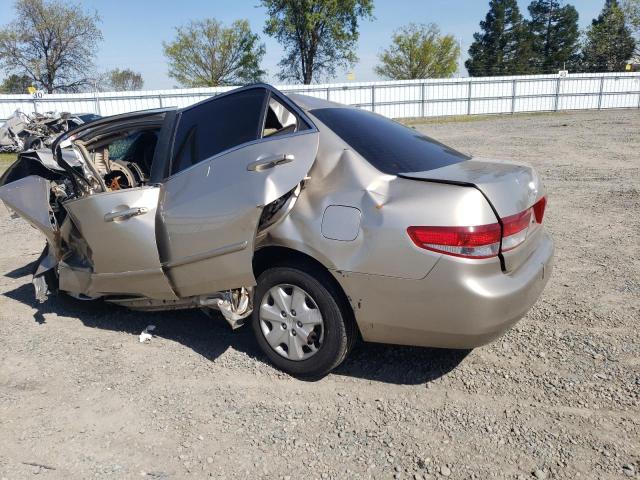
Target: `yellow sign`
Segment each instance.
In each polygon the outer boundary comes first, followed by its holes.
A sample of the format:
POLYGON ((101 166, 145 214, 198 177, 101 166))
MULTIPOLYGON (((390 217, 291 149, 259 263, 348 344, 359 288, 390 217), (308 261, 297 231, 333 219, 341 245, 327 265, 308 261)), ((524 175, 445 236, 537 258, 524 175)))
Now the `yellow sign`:
POLYGON ((626 71, 630 71, 632 70, 632 66, 631 64, 627 64, 626 67, 626 71))
POLYGON ((347 75, 347 79, 348 81, 352 81, 355 80, 355 76, 354 72, 348 72, 347 75))
POLYGON ((29 94, 34 94, 37 90, 37 88, 33 86, 29 86, 28 88, 27 86, 27 90, 29 94))

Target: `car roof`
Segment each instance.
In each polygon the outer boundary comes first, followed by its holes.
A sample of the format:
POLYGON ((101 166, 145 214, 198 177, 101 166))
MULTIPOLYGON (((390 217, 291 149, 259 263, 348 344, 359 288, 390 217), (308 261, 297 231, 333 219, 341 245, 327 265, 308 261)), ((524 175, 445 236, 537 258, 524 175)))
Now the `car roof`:
POLYGON ((54 150, 61 141, 73 135, 76 135, 89 128, 94 129, 103 125, 134 119, 138 117, 150 116, 173 111, 184 111, 221 95, 229 94, 241 90, 256 88, 264 88, 268 90, 273 90, 286 97, 298 107, 305 112, 316 109, 329 108, 351 108, 347 106, 312 96, 294 93, 288 94, 284 94, 271 85, 264 83, 257 83, 229 91, 205 99, 197 103, 180 108, 174 106, 161 108, 142 110, 107 116, 101 118, 79 126, 66 132, 58 137, 54 142, 52 146, 54 150))
POLYGON ((297 105, 306 112, 317 109, 332 108, 350 108, 349 106, 313 96, 295 93, 285 94, 289 98, 297 105))

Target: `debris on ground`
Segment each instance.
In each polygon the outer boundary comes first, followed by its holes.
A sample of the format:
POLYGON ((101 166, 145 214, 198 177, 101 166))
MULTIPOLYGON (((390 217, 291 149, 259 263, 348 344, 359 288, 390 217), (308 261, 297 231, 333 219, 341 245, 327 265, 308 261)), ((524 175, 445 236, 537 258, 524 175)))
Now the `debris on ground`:
POLYGON ((141 333, 139 336, 139 342, 142 343, 148 342, 153 338, 153 334, 150 332, 152 332, 156 329, 156 325, 148 325, 141 333))

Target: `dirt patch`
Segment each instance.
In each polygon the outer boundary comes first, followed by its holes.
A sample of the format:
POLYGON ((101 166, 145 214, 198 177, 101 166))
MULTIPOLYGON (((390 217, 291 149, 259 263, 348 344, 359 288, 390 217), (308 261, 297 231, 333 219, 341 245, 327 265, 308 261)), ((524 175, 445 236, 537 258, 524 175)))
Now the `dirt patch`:
POLYGON ((640 261, 638 237, 640 230, 640 111, 607 111, 488 118, 475 121, 418 124, 413 126, 461 150, 488 157, 518 159, 535 165, 550 192, 546 223, 556 242, 556 265, 552 279, 536 306, 513 330, 492 345, 465 352, 361 344, 337 372, 316 383, 301 382, 272 369, 259 352, 247 328, 232 333, 222 319, 211 320, 198 313, 145 314, 57 297, 37 306, 28 275, 44 243, 31 228, 0 211, 0 478, 24 478, 37 473, 43 478, 259 478, 599 478, 640 477, 640 261), (140 344, 137 337, 149 323, 157 326, 150 344, 140 344))

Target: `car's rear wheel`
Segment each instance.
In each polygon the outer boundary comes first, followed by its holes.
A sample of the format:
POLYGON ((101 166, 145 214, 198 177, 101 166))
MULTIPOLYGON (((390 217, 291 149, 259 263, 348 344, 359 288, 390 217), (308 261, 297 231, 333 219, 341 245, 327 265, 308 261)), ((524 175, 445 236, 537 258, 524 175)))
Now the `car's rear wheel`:
POLYGON ((316 269, 282 266, 267 269, 259 275, 255 292, 252 325, 258 344, 273 363, 279 368, 293 375, 308 377, 320 377, 338 366, 345 358, 355 337, 355 329, 346 305, 324 273, 316 269))

